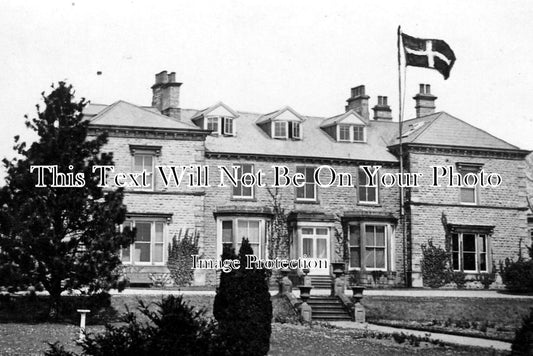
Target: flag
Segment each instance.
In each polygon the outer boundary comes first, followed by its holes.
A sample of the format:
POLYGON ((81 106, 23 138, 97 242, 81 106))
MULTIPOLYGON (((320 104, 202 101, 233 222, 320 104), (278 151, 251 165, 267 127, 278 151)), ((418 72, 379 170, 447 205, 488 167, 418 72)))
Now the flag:
POLYGON ((437 39, 422 39, 414 37, 401 33, 405 57, 406 65, 429 68, 437 70, 447 79, 454 64, 456 59, 454 52, 445 41, 437 39))

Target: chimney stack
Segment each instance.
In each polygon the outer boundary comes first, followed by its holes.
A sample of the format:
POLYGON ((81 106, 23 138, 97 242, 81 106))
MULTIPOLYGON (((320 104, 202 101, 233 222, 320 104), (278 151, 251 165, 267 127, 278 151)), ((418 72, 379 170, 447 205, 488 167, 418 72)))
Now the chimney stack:
POLYGON ((391 109, 389 105, 388 104, 388 100, 387 96, 378 96, 378 104, 371 109, 374 111, 374 120, 380 120, 391 121, 392 119, 391 109))
POLYGON ((438 97, 431 95, 431 88, 429 84, 420 84, 420 88, 419 93, 412 98, 415 99, 416 105, 415 104, 416 113, 416 117, 426 116, 435 113, 435 101, 438 97))
POLYGON ((367 121, 369 121, 369 110, 368 101, 370 97, 365 94, 365 85, 360 85, 351 89, 351 97, 347 100, 347 104, 345 108, 346 111, 353 110, 359 114, 367 121))
POLYGON ((180 120, 180 105, 179 100, 181 83, 176 82, 175 76, 175 72, 167 73, 167 71, 163 71, 155 75, 155 84, 151 87, 153 92, 152 102, 152 106, 157 108, 163 115, 169 116, 180 120))

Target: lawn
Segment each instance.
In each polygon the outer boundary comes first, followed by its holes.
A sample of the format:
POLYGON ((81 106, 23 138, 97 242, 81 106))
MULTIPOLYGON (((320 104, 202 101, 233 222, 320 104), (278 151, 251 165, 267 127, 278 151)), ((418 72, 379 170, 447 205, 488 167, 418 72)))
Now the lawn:
MULTIPOLYGON (((506 353, 492 353, 488 350, 471 349, 462 347, 439 346, 423 343, 416 347, 404 343, 400 345, 391 339, 377 338, 366 338, 363 331, 331 328, 324 326, 308 326, 274 323, 272 327, 271 345, 269 355, 289 355, 293 356, 304 355, 363 355, 367 356, 412 354, 429 355, 461 355, 484 354, 504 355, 506 353)), ((74 342, 78 335, 78 328, 73 325, 61 324, 29 324, 8 323, 0 325, 0 355, 17 355, 40 354, 47 349, 47 343, 58 341, 65 345, 68 350, 80 352, 80 348, 74 342)), ((104 328, 100 326, 87 327, 89 332, 99 332, 104 328)))

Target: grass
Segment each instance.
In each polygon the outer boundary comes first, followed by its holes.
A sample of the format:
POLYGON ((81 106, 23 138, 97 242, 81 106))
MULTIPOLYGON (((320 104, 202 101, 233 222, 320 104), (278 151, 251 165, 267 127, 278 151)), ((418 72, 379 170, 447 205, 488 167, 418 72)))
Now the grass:
MULTIPOLYGON (((362 355, 369 356, 406 354, 407 355, 427 355, 432 356, 486 354, 487 350, 483 350, 461 347, 442 347, 423 342, 417 347, 405 343, 401 344, 396 343, 392 338, 366 338, 363 331, 331 328, 320 326, 309 327, 309 326, 273 323, 269 355, 289 355, 293 356, 306 355, 362 355)), ((78 328, 73 325, 61 324, 33 324, 0 324, 0 355, 17 355, 40 354, 48 349, 47 343, 60 342, 70 351, 81 352, 80 348, 76 345, 75 340, 78 336, 78 328)), ((88 332, 97 332, 104 330, 102 326, 87 327, 88 332)), ((505 355, 505 353, 492 353, 496 355, 505 355)))

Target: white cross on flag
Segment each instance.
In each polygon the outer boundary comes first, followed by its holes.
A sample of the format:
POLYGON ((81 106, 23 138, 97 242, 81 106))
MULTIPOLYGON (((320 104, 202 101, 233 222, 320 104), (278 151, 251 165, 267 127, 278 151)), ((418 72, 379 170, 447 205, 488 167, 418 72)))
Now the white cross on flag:
POLYGON ((438 71, 447 79, 454 64, 456 59, 454 52, 445 41, 436 39, 423 39, 412 37, 403 33, 401 34, 405 55, 406 65, 435 69, 438 71))

